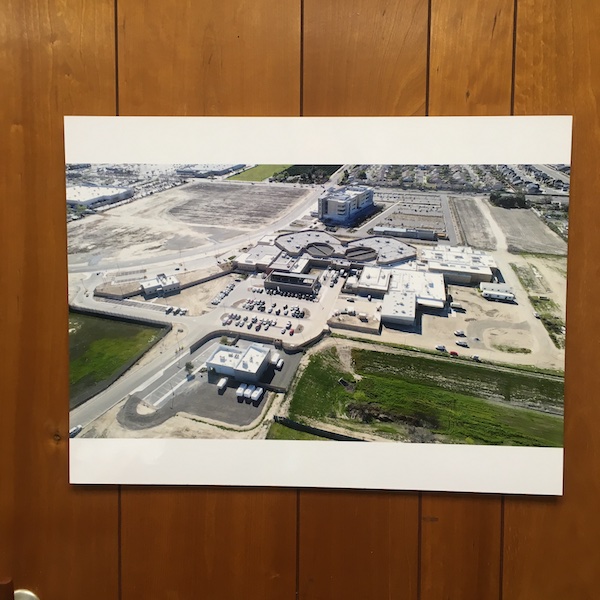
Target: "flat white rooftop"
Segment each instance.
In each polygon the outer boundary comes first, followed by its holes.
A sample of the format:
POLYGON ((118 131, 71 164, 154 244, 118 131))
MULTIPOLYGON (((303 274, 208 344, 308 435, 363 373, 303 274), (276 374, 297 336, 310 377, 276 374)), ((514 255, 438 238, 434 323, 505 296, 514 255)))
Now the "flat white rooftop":
POLYGON ((389 289, 391 270, 372 266, 365 266, 362 271, 358 283, 358 287, 376 292, 385 292, 389 289))
POLYGON ((459 247, 437 246, 436 248, 430 249, 423 249, 421 252, 421 259, 426 260, 430 263, 435 263, 443 266, 455 268, 460 265, 467 266, 476 271, 482 268, 486 269, 496 268, 496 262, 492 255, 484 251, 476 250, 469 247, 459 247))
POLYGON ((410 292, 405 292, 397 291, 386 294, 382 303, 381 318, 384 320, 388 319, 393 320, 414 321, 416 314, 416 297, 414 293, 410 292))
POLYGON ((231 369, 235 369, 241 358, 243 351, 240 349, 220 345, 209 360, 209 363, 231 368, 231 369))
POLYGON ((101 198, 115 196, 129 191, 128 188, 94 186, 68 186, 66 189, 66 196, 67 202, 84 202, 92 200, 96 198, 101 198))
POLYGON ((274 246, 259 244, 236 258, 236 262, 241 265, 252 266, 258 265, 267 266, 273 262, 281 253, 280 249, 274 246))
POLYGON ((246 350, 237 364, 236 370, 251 374, 255 374, 263 364, 266 359, 267 361, 269 354, 269 350, 260 345, 251 345, 246 350))
POLYGON ((396 268, 391 270, 391 281, 389 291, 393 293, 401 292, 414 294, 417 304, 437 308, 443 308, 446 300, 446 294, 443 274, 402 268, 396 268))

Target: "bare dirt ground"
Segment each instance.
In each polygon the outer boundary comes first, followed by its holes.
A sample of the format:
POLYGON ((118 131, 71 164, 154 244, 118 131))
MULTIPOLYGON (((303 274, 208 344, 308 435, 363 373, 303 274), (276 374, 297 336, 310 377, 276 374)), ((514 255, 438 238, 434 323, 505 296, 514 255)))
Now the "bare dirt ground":
POLYGON ((468 245, 481 250, 496 250, 496 239, 491 229, 487 220, 481 211, 479 205, 481 201, 475 198, 467 196, 453 196, 449 199, 455 209, 455 214, 457 215, 462 233, 468 245))
POLYGON ((507 245, 510 252, 525 252, 545 254, 566 255, 567 251, 567 243, 544 224, 542 220, 531 210, 517 209, 506 209, 490 206, 491 214, 506 236, 507 245))
POLYGON ((185 185, 185 196, 178 198, 177 205, 168 209, 168 215, 178 221, 193 224, 223 226, 230 223, 236 228, 252 230, 268 221, 275 219, 306 195, 307 191, 303 189, 280 186, 253 185, 234 183, 206 183, 202 182, 185 185))
POLYGON ((147 197, 68 224, 68 251, 70 255, 97 253, 115 256, 126 250, 129 257, 151 252, 155 255, 164 252, 190 249, 226 239, 269 223, 282 215, 308 194, 311 190, 284 186, 253 185, 244 183, 194 182, 147 197))
POLYGON ((529 263, 538 271, 546 285, 547 290, 545 293, 559 306, 563 321, 566 317, 566 308, 567 260, 566 256, 559 256, 553 257, 547 256, 543 257, 526 255, 524 258, 529 263))
POLYGON ((211 305, 212 299, 222 290, 235 281, 235 279, 238 275, 231 274, 217 279, 182 290, 179 294, 173 296, 163 297, 159 297, 151 300, 152 303, 167 306, 176 306, 182 308, 187 308, 190 316, 198 316, 219 308, 211 305))

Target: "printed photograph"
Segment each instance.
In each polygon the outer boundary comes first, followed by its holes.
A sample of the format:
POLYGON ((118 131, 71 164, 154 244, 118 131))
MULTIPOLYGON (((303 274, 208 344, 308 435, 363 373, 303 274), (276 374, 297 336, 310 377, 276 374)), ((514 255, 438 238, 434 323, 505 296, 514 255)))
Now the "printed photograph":
POLYGON ((553 447, 563 446, 565 327, 570 166, 563 164, 111 164, 72 163, 66 165, 66 188, 69 274, 70 436, 80 438, 150 438, 339 441, 553 447))

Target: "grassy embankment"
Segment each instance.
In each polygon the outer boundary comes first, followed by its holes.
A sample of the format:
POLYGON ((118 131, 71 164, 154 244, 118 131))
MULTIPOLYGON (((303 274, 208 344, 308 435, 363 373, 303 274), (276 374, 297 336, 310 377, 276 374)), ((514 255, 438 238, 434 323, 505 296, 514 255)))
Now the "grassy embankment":
POLYGON ((283 440, 316 440, 325 441, 325 439, 308 433, 299 431, 289 428, 277 423, 273 423, 270 428, 266 439, 283 440))
POLYGON ((563 401, 563 381, 557 378, 541 377, 526 373, 510 373, 483 366, 449 360, 435 360, 426 356, 418 357, 354 349, 352 353, 356 372, 363 377, 355 382, 353 375, 340 371, 336 349, 314 354, 298 383, 291 404, 290 417, 301 421, 306 418, 349 426, 354 422, 369 427, 376 433, 399 439, 408 426, 426 429, 450 442, 500 445, 563 446, 563 418, 523 408, 527 404, 559 408, 563 401), (340 376, 353 384, 347 389, 338 383, 340 376))
POLYGON ((284 170, 293 165, 258 165, 232 176, 227 179, 254 182, 260 182, 284 170))
POLYGON ((159 339, 161 332, 158 328, 81 315, 70 316, 70 363, 70 395, 72 399, 85 390, 93 387, 99 383, 108 379, 116 373, 126 364, 142 354, 159 339))

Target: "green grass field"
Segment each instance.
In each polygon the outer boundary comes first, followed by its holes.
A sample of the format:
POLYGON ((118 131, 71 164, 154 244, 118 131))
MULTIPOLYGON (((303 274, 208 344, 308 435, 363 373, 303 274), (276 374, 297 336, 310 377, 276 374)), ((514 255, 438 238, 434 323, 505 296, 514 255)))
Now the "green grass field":
POLYGON ((256 166, 228 178, 228 179, 253 182, 257 182, 262 181, 287 168, 293 165, 258 165, 256 166))
POLYGON ((393 436, 403 426, 423 427, 453 442, 498 445, 563 446, 563 418, 520 407, 519 403, 535 401, 555 406, 562 403, 562 381, 558 378, 538 377, 528 373, 511 373, 449 360, 435 360, 426 356, 417 357, 354 349, 353 356, 356 372, 362 378, 355 383, 352 375, 341 371, 335 348, 312 356, 296 387, 290 407, 291 418, 301 421, 303 417, 334 420, 351 415, 358 422, 369 425, 376 432, 393 436), (342 377, 353 385, 347 389, 337 382, 342 377), (515 403, 515 407, 495 401, 500 399, 515 403))
POLYGON ((284 426, 278 423, 273 423, 271 426, 267 435, 267 439, 280 440, 315 440, 326 441, 326 438, 322 438, 308 433, 295 430, 284 426))
POLYGON ((348 395, 344 387, 337 382, 342 377, 352 381, 352 376, 339 370, 339 362, 337 352, 334 348, 312 355, 310 360, 300 379, 294 392, 290 407, 290 419, 297 419, 303 416, 317 419, 336 415, 343 410, 348 399, 348 395))
POLYGON ((354 349, 352 353, 357 373, 364 375, 378 375, 402 379, 407 382, 423 384, 490 400, 501 400, 514 403, 533 402, 562 408, 564 400, 564 380, 559 377, 539 376, 531 372, 501 370, 470 362, 453 360, 437 360, 426 355, 412 356, 354 349))
POLYGON ((74 314, 69 317, 70 332, 69 336, 70 354, 70 395, 72 399, 85 390, 109 378, 130 361, 134 359, 154 344, 161 337, 161 332, 158 328, 106 319, 88 315, 74 314))

